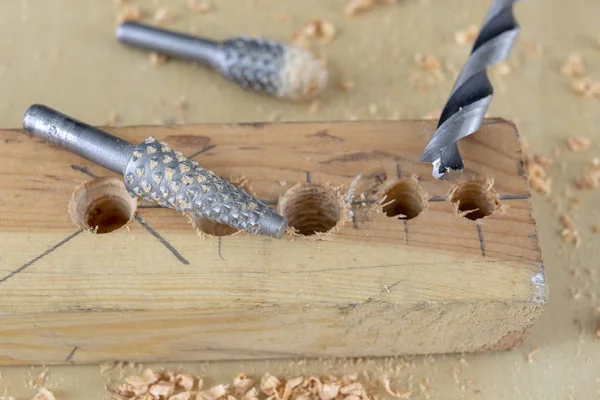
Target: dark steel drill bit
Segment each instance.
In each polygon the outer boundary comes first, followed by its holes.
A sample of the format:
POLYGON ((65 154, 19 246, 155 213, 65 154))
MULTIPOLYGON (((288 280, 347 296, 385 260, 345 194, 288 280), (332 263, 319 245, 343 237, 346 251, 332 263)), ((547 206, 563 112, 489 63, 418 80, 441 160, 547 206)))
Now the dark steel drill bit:
POLYGON ((315 98, 327 85, 328 73, 323 62, 317 59, 311 52, 294 47, 276 43, 270 40, 252 39, 245 37, 238 37, 219 42, 131 22, 126 22, 119 26, 116 33, 118 40, 128 45, 172 57, 200 63, 206 65, 219 72, 223 76, 244 88, 291 100, 303 100, 315 98))
POLYGON ((495 0, 492 5, 483 23, 468 60, 460 72, 440 118, 437 129, 421 157, 421 162, 429 162, 433 164, 433 176, 437 179, 444 178, 451 178, 464 171, 464 164, 458 149, 456 142, 461 139, 479 130, 483 119, 493 96, 493 88, 487 76, 487 68, 505 60, 508 56, 519 31, 513 12, 513 4, 521 0, 495 0))
POLYGON ((160 142, 151 137, 137 146, 58 112, 43 105, 32 105, 25 114, 23 121, 24 130, 43 139, 51 145, 56 145, 98 164, 125 177, 124 183, 130 194, 189 215, 207 218, 221 224, 226 224, 234 228, 256 234, 280 238, 286 230, 288 225, 287 220, 262 202, 201 166, 196 162, 171 149, 166 143, 160 142))

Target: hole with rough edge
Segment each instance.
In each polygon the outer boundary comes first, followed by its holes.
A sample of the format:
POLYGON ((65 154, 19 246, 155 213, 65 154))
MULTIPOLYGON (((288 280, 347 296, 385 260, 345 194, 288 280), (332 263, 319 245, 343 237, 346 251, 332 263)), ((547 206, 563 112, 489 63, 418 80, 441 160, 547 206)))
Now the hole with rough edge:
POLYGON ((192 220, 193 226, 198 230, 204 233, 209 235, 218 237, 231 235, 239 231, 238 230, 226 224, 221 224, 213 221, 207 218, 201 217, 193 217, 192 220))
POLYGON ((426 205, 426 196, 424 192, 421 188, 416 179, 406 178, 395 182, 385 190, 380 198, 380 204, 382 204, 382 211, 389 217, 407 220, 417 217, 424 209, 426 205))
POLYGON ((79 228, 99 234, 106 234, 117 230, 125 226, 133 219, 137 205, 137 200, 131 197, 120 179, 112 177, 106 177, 104 178, 96 178, 88 181, 77 187, 73 195, 69 204, 69 212, 73 221, 79 228))
POLYGON ((458 212, 464 217, 471 220, 477 220, 491 215, 497 207, 497 195, 489 185, 484 182, 479 182, 475 181, 461 184, 455 187, 451 194, 450 199, 455 206, 458 212))
POLYGON ((325 187, 317 185, 296 185, 287 191, 281 199, 279 203, 279 213, 288 219, 289 226, 294 228, 300 234, 306 236, 327 232, 334 228, 341 219, 343 211, 342 199, 331 190, 325 187))

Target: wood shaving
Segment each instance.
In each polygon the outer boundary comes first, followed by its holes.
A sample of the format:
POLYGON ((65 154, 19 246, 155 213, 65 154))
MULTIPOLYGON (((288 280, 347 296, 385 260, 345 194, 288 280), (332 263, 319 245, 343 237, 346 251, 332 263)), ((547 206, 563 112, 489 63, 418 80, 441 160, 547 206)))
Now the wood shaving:
POLYGON ((251 389, 241 396, 240 400, 258 400, 259 393, 257 389, 255 388, 251 388, 251 389))
POLYGON ((470 25, 469 27, 463 30, 457 31, 454 36, 456 44, 461 45, 471 44, 474 43, 479 33, 479 27, 476 25, 470 25))
POLYGON ((308 111, 309 114, 315 114, 319 112, 320 110, 321 103, 319 99, 314 99, 309 106, 308 111))
POLYGON ((187 0, 187 9, 195 13, 202 14, 204 14, 210 12, 213 8, 213 7, 212 3, 208 2, 201 2, 199 3, 195 0, 187 0))
POLYGON ((350 81, 344 74, 340 73, 337 81, 336 82, 336 88, 343 92, 347 92, 351 91, 354 87, 354 82, 350 81))
POLYGON ((581 55, 577 54, 571 54, 567 59, 565 63, 561 69, 561 74, 567 77, 581 77, 585 72, 585 67, 581 55))
POLYGON ((331 41, 335 36, 337 31, 334 25, 329 21, 320 19, 316 19, 311 21, 302 29, 301 34, 308 38, 316 38, 321 39, 326 43, 331 41))
POLYGON ((176 384, 184 390, 186 391, 190 391, 194 388, 195 380, 193 376, 185 374, 180 374, 176 375, 175 380, 176 384))
POLYGON ((293 34, 292 39, 292 45, 299 48, 307 50, 310 49, 310 42, 307 37, 302 34, 302 32, 297 32, 293 34))
POLYGON ((589 138, 583 137, 572 137, 574 138, 569 138, 567 141, 567 145, 571 151, 576 152, 585 152, 589 150, 591 144, 591 140, 589 138))
POLYGON ((344 9, 344 14, 349 17, 353 17, 357 15, 371 10, 377 5, 388 5, 395 4, 397 0, 350 0, 344 9))
POLYGON ((281 384, 281 381, 276 377, 267 373, 266 373, 261 380, 260 384, 260 388, 263 393, 270 396, 276 393, 277 389, 281 384))
POLYGON ((498 63, 494 68, 497 73, 501 75, 508 75, 512 72, 512 68, 509 64, 505 62, 500 62, 502 63, 498 63))
POLYGON ((538 156, 531 156, 527 153, 525 145, 523 148, 525 168, 531 189, 539 193, 549 195, 551 191, 551 179, 548 175, 548 170, 553 161, 551 157, 546 155, 538 156))
POLYGON ((166 8, 159 8, 154 14, 152 21, 155 25, 162 25, 173 21, 174 17, 174 15, 166 8))
POLYGON ((233 380, 233 385, 234 391, 236 395, 241 395, 245 394, 254 386, 255 382, 253 379, 247 377, 244 373, 239 373, 233 380))
POLYGON ((579 189, 597 189, 600 185, 600 158, 594 158, 586 169, 582 178, 575 182, 575 187, 579 189))
POLYGON ((41 388, 32 400, 56 400, 56 398, 52 392, 45 388, 41 388))
POLYGON ((533 356, 541 350, 538 348, 536 348, 526 354, 526 359, 529 364, 533 363, 533 356))
POLYGON ((580 96, 585 98, 600 97, 600 81, 594 81, 589 78, 580 79, 574 80, 571 84, 571 88, 573 92, 580 96))
POLYGON ((414 61, 421 70, 432 72, 439 72, 441 69, 441 63, 436 57, 431 54, 425 54, 417 53, 414 57, 414 61))
POLYGON ((132 22, 136 22, 141 20, 143 16, 143 12, 140 6, 136 4, 132 5, 129 5, 124 8, 120 12, 117 17, 117 22, 122 23, 131 21, 132 22))
POLYGON ((115 111, 111 110, 109 113, 107 124, 110 127, 116 127, 118 123, 118 117, 115 111))
POLYGON ((410 384, 408 389, 402 392, 395 390, 394 391, 391 387, 390 379, 386 376, 385 375, 382 379, 383 384, 386 391, 389 395, 395 398, 404 399, 410 399, 412 395, 412 390, 410 386, 410 384))
MULTIPOLYGON (((153 384, 148 388, 147 393, 157 398, 167 398, 173 395, 175 390, 175 386, 172 382, 164 381, 160 381, 154 384, 153 384)), ((138 395, 140 394, 135 394, 138 395)))
POLYGON ((167 56, 153 52, 149 55, 151 65, 155 67, 158 66, 165 64, 167 60, 167 56))
POLYGON ((227 396, 227 385, 220 384, 209 389, 198 393, 198 400, 217 400, 227 396))

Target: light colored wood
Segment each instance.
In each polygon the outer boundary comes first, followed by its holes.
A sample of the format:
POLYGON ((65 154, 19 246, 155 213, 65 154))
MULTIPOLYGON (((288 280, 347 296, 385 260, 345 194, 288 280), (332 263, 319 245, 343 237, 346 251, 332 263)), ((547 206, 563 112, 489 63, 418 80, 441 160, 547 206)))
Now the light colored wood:
POLYGON ((136 144, 151 135, 188 155, 205 150, 193 159, 225 178, 245 178, 255 195, 274 204, 297 182, 337 186, 344 195, 357 175, 363 174, 358 186, 367 187, 370 179, 377 184, 360 205, 354 203, 355 222, 347 221, 333 235, 272 239, 243 234, 222 237, 198 236, 186 218, 171 210, 150 207, 142 202, 128 228, 100 236, 78 230, 66 210, 75 187, 91 178, 86 173, 105 176, 115 175, 78 157, 49 146, 18 131, 0 131, 0 364, 84 363, 118 359, 137 361, 167 361, 324 356, 372 356, 513 349, 522 342, 542 311, 547 297, 545 278, 515 126, 500 120, 487 120, 479 133, 464 139, 459 145, 467 166, 463 180, 492 179, 506 211, 474 222, 457 215, 447 197, 454 183, 432 180, 429 165, 418 163, 419 155, 436 126, 433 121, 211 125, 106 129, 136 144), (419 176, 419 184, 432 200, 418 217, 404 222, 379 213, 376 193, 399 177, 419 176))

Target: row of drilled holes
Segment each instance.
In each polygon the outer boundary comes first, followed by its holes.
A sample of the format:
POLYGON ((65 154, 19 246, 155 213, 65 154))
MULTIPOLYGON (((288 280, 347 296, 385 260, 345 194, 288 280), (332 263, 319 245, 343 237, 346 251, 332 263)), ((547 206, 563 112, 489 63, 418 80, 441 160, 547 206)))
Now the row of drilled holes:
MULTIPOLYGON (((133 217, 136 207, 136 202, 128 194, 121 181, 114 178, 99 178, 87 182, 77 188, 69 206, 69 211, 74 221, 80 228, 94 231, 99 234, 112 232, 126 225, 133 217)), ((329 188, 317 185, 303 185, 294 187, 284 194, 278 205, 278 210, 298 233, 306 236, 329 231, 341 220, 344 207, 342 198, 329 188)), ((427 200, 423 191, 415 179, 401 179, 386 189, 378 200, 382 210, 389 217, 408 220, 417 217, 426 208, 427 200)), ((493 210, 493 203, 483 184, 478 182, 469 182, 458 187, 453 193, 450 199, 465 218, 475 220, 490 215, 493 210)), ((213 236, 226 236, 235 233, 237 229, 202 218, 194 218, 193 223, 198 230, 213 236)))

